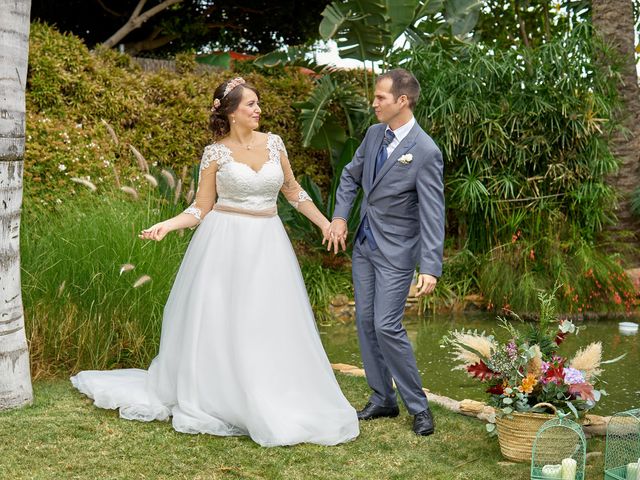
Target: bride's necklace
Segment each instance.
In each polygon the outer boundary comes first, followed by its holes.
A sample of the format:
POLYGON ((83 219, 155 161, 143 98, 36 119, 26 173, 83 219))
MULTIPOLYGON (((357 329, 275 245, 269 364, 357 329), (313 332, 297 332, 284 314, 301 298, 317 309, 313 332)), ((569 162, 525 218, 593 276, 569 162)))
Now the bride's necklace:
POLYGON ((255 136, 252 131, 251 138, 251 140, 247 143, 246 144, 242 142, 237 141, 234 139, 232 140, 235 144, 248 150, 251 150, 253 147, 254 140, 255 136))

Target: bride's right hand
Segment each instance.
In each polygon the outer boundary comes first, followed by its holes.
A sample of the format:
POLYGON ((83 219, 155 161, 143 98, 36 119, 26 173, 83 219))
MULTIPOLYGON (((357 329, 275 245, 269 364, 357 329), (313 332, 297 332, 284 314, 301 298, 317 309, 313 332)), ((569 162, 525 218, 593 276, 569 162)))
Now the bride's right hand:
POLYGON ((147 229, 141 231, 138 238, 157 241, 161 240, 171 231, 167 221, 163 221, 152 226, 147 229))

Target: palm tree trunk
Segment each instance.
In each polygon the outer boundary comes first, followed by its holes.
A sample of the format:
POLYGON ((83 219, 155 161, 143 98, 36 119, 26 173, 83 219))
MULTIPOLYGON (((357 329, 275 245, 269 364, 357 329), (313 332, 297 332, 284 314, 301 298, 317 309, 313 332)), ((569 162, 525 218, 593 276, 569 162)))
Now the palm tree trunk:
POLYGON ((26 340, 21 292, 19 243, 20 212, 22 201, 22 179, 25 136, 25 92, 28 55, 30 0, 0 0, 0 96, 0 328, 0 410, 16 407, 31 403, 32 395, 28 349, 26 340))
MULTIPOLYGON (((621 68, 622 82, 617 86, 620 96, 624 103, 624 109, 620 114, 620 119, 629 132, 626 134, 618 132, 609 140, 612 151, 621 162, 619 172, 609 179, 610 184, 617 190, 619 201, 619 206, 617 211, 618 223, 611 229, 615 239, 627 243, 627 247, 640 248, 640 219, 633 215, 631 208, 631 198, 634 190, 640 186, 640 93, 636 68, 634 37, 634 17, 632 0, 592 0, 592 21, 597 33, 616 50, 622 63, 621 68), (629 231, 633 235, 615 235, 629 231)), ((635 264, 640 263, 637 253, 631 260, 635 264)))

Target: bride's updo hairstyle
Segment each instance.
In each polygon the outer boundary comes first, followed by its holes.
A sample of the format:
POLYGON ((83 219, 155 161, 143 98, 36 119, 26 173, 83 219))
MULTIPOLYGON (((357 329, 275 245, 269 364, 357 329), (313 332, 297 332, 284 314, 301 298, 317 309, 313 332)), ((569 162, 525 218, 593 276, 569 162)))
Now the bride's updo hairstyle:
POLYGON ((210 128, 216 139, 226 136, 230 131, 230 121, 229 117, 238 107, 241 101, 244 88, 252 91, 260 98, 259 93, 255 87, 247 83, 240 76, 236 78, 226 81, 219 85, 214 92, 213 105, 211 109, 210 124, 210 128))

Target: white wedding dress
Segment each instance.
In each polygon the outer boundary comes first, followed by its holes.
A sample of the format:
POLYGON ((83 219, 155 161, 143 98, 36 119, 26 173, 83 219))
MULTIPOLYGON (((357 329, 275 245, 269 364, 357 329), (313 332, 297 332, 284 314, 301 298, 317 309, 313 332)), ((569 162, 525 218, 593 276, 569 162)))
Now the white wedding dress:
POLYGON ((98 408, 119 409, 122 418, 146 421, 172 419, 173 427, 180 432, 219 435, 248 435, 262 446, 290 445, 304 442, 332 445, 354 439, 360 433, 356 413, 340 390, 320 340, 297 260, 282 223, 275 213, 277 196, 280 189, 293 204, 311 200, 295 181, 281 138, 269 133, 266 139, 267 160, 258 171, 234 159, 230 148, 218 143, 206 147, 201 161, 199 186, 194 204, 184 211, 202 220, 189 245, 164 310, 160 349, 148 370, 83 371, 70 378, 73 386, 93 399, 98 408))

